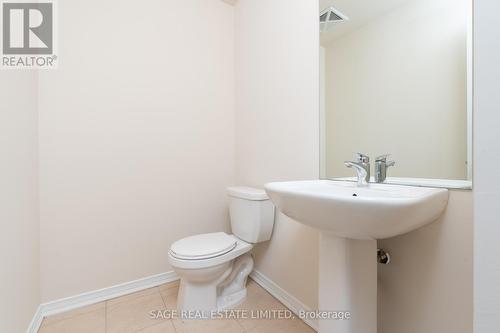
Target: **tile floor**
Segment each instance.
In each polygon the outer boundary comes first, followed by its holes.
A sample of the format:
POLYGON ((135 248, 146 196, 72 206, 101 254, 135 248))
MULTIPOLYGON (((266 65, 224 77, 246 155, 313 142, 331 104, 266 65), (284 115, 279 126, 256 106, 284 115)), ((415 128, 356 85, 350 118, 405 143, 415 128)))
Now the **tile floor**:
MULTIPOLYGON (((61 314, 48 317, 43 320, 39 333, 199 333, 241 333, 245 332, 258 333, 315 333, 312 329, 298 318, 278 319, 264 319, 234 318, 184 321, 180 319, 152 319, 149 311, 176 309, 178 281, 164 285, 61 314)), ((260 310, 286 310, 285 306, 278 301, 253 281, 249 279, 248 286, 248 296, 245 302, 237 308, 241 310, 253 310, 255 314, 260 310)))

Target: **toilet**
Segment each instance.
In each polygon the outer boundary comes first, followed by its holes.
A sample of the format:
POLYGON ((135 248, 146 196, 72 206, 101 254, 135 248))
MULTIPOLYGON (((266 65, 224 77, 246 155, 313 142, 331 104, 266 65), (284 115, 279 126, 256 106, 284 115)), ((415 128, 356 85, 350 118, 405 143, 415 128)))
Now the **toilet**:
POLYGON ((181 280, 179 289, 177 305, 179 311, 185 312, 190 311, 220 311, 234 307, 243 302, 247 295, 246 284, 247 278, 253 268, 253 259, 250 252, 254 244, 267 241, 271 238, 274 221, 274 207, 264 190, 246 187, 229 187, 227 191, 229 199, 229 206, 232 234, 218 232, 194 235, 178 240, 172 244, 168 256, 169 262, 181 280))

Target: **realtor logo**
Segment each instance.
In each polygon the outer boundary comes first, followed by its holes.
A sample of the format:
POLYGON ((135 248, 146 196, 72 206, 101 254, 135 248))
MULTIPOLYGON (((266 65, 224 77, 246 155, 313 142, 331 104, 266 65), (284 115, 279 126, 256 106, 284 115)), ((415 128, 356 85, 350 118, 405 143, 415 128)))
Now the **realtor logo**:
POLYGON ((54 39, 54 5, 53 1, 35 2, 3 1, 2 4, 2 68, 54 68, 57 57, 54 53, 55 46, 54 39))

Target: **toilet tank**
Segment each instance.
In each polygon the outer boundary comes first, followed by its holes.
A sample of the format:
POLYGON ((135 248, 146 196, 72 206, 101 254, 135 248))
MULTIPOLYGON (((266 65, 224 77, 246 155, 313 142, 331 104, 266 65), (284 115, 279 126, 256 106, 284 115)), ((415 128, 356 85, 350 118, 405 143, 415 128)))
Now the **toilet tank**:
POLYGON ((274 222, 274 206, 263 189, 258 189, 247 187, 229 187, 227 191, 229 198, 229 205, 232 233, 239 238, 250 243, 257 243, 266 241, 271 238, 274 222))

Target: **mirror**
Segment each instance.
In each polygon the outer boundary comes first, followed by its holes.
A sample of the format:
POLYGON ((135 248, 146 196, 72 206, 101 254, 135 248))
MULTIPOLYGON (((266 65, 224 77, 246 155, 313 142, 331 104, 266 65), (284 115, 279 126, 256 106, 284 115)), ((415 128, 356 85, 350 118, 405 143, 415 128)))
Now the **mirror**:
POLYGON ((345 167, 344 161, 355 161, 357 151, 369 155, 373 177, 376 155, 392 154, 388 159, 396 164, 387 168, 387 178, 384 182, 413 185, 470 188, 472 172, 472 0, 320 0, 320 34, 321 176, 325 179, 336 179, 355 176, 354 170, 345 167))

